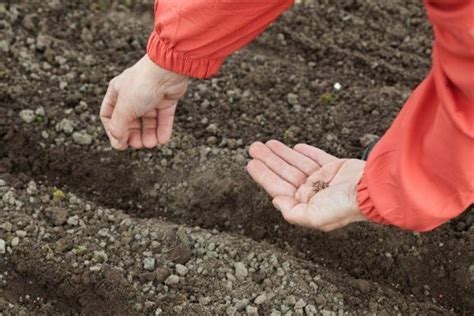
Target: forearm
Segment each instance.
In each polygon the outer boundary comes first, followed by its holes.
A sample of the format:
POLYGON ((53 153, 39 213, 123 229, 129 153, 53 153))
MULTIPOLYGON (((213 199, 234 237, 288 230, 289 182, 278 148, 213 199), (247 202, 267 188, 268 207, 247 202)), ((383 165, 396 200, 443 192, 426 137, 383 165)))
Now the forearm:
POLYGON ((474 1, 453 1, 441 4, 437 1, 425 1, 435 32, 435 41, 433 47, 433 68, 429 76, 416 90, 406 104, 392 126, 372 152, 366 167, 364 176, 358 187, 358 199, 361 210, 369 218, 380 223, 390 224, 412 230, 424 231, 432 229, 458 215, 474 202, 474 75, 474 34, 471 38, 472 19, 469 19, 469 12, 474 12, 474 1))
POLYGON ((292 4, 294 0, 262 0, 258 1, 250 0, 219 1, 203 0, 188 1, 160 0, 155 3, 155 26, 148 44, 147 51, 150 59, 164 68, 184 75, 199 78, 205 78, 210 77, 217 73, 225 58, 250 42, 267 28, 269 24, 273 21, 292 4))

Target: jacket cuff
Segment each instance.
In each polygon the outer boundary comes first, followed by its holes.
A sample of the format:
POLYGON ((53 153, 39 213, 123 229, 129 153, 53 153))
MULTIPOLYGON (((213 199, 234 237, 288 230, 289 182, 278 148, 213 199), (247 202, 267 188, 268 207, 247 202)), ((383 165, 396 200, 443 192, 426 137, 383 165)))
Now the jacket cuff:
POLYGON ((171 44, 160 38, 160 35, 154 30, 149 39, 147 47, 147 53, 150 59, 156 64, 163 68, 176 73, 190 77, 203 79, 212 77, 218 72, 225 59, 226 58, 194 58, 186 55, 186 53, 173 50, 173 48, 171 44))
POLYGON ((364 174, 359 182, 357 186, 357 197, 359 208, 364 216, 375 223, 387 225, 391 223, 382 217, 375 207, 370 197, 366 175, 364 174))

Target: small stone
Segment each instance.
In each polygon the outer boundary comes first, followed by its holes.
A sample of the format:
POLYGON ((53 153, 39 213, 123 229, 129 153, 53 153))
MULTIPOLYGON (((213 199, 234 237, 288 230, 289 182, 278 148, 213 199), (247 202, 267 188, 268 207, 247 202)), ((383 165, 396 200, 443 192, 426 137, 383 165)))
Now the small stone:
POLYGON ((334 89, 337 91, 341 90, 342 86, 340 83, 336 82, 334 85, 334 89))
POLYGON ((471 282, 474 282, 474 265, 471 265, 468 270, 470 275, 471 282))
POLYGON ((226 310, 226 315, 231 316, 232 316, 236 315, 237 311, 235 307, 231 306, 229 306, 226 310))
POLYGON ((284 301, 286 305, 292 306, 296 304, 296 300, 295 296, 291 295, 289 295, 289 297, 288 295, 284 301))
POLYGON ((75 143, 79 144, 80 145, 90 145, 92 142, 92 137, 88 134, 85 132, 74 132, 72 136, 75 143))
POLYGON ((43 106, 38 107, 35 111, 35 115, 42 116, 44 117, 46 115, 45 110, 43 106))
POLYGON ((297 105, 299 103, 298 99, 299 99, 298 95, 297 95, 293 93, 289 93, 287 96, 288 103, 292 105, 297 105))
POLYGON ((61 131, 67 134, 72 134, 74 130, 74 125, 72 120, 64 118, 66 119, 64 119, 56 125, 56 129, 58 132, 61 131))
POLYGON ((27 236, 27 232, 23 230, 17 230, 16 233, 17 236, 21 238, 23 238, 27 236))
POLYGON ((315 306, 310 304, 308 304, 304 309, 304 310, 306 314, 306 315, 311 316, 316 315, 318 311, 317 310, 315 306))
POLYGON ((5 254, 6 252, 6 242, 2 239, 0 239, 0 254, 5 254))
POLYGON ((207 128, 206 127, 206 131, 214 135, 217 135, 218 133, 218 128, 216 124, 209 124, 207 128))
POLYGON ((13 226, 10 222, 6 221, 8 222, 3 223, 0 225, 0 229, 1 229, 7 232, 11 232, 13 230, 13 226))
POLYGON ((179 276, 175 275, 171 275, 165 280, 165 284, 168 285, 173 285, 179 283, 179 276))
POLYGON ((199 303, 202 305, 204 305, 204 306, 209 304, 212 300, 210 297, 202 297, 199 299, 199 303))
POLYGON ((258 305, 262 304, 263 303, 267 300, 267 295, 264 293, 260 295, 255 298, 254 303, 258 305))
POLYGON ((185 265, 180 264, 176 264, 176 268, 175 266, 176 271, 179 275, 184 276, 187 274, 188 270, 185 265))
POLYGON ((379 136, 372 134, 366 134, 360 138, 360 143, 364 148, 370 144, 376 141, 380 138, 379 136))
POLYGON ((19 115, 22 120, 26 123, 32 123, 35 119, 35 115, 33 110, 25 109, 27 110, 24 110, 20 111, 19 115))
POLYGON ((320 312, 322 316, 335 316, 336 314, 337 313, 327 310, 323 310, 320 312))
POLYGON ((37 193, 38 193, 38 191, 36 183, 33 181, 31 181, 28 183, 27 192, 29 195, 33 195, 37 193))
POLYGON ((77 226, 79 223, 79 218, 76 214, 75 216, 72 216, 67 219, 67 224, 74 226, 77 226))
POLYGON ((89 268, 91 270, 89 271, 96 272, 97 272, 101 270, 101 266, 100 265, 97 265, 93 266, 89 268))
POLYGON ((234 264, 235 272, 235 276, 239 279, 245 279, 248 275, 248 271, 245 265, 241 262, 238 262, 234 264))
POLYGON ((170 274, 170 270, 164 267, 160 267, 155 270, 156 279, 159 283, 163 283, 167 278, 170 274))
POLYGON ((246 312, 248 316, 258 316, 258 308, 253 306, 247 306, 246 308, 246 312))
POLYGON ((155 258, 147 257, 143 259, 143 268, 146 270, 150 271, 154 271, 155 269, 155 258))
POLYGON ((65 81, 60 81, 59 86, 60 89, 63 90, 68 86, 68 83, 65 81))
POLYGON ((303 299, 299 299, 294 306, 295 309, 300 309, 304 308, 307 304, 303 299))
POLYGON ((18 246, 19 242, 19 238, 17 237, 13 237, 15 238, 12 238, 11 242, 11 246, 14 247, 18 246))
POLYGON ((10 45, 6 40, 2 40, 1 42, 0 40, 0 51, 5 52, 3 53, 8 53, 10 50, 10 45))

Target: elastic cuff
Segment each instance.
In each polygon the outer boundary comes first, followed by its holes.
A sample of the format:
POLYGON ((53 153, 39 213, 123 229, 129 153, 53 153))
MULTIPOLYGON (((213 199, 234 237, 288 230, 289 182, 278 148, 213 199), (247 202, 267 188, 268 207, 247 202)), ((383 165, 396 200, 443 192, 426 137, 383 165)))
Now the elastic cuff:
POLYGON ((184 53, 173 50, 170 44, 163 40, 156 31, 153 31, 149 39, 147 47, 147 54, 152 61, 161 67, 170 71, 190 77, 198 78, 202 79, 214 76, 219 70, 225 59, 226 58, 193 58, 188 56, 184 53))
POLYGON ((357 197, 359 208, 364 216, 375 223, 387 225, 390 224, 385 218, 380 215, 373 204, 369 194, 367 181, 366 180, 366 175, 364 174, 359 182, 357 186, 357 197))

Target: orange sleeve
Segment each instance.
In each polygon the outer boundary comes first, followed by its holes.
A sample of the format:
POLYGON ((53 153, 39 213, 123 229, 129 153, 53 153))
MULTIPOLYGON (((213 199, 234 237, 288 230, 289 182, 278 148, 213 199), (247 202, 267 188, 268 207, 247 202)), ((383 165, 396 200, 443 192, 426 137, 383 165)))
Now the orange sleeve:
POLYGON ((375 147, 368 160, 364 175, 358 186, 358 199, 361 210, 370 219, 379 223, 390 224, 403 228, 416 231, 427 231, 433 229, 463 212, 470 204, 474 203, 474 0, 424 0, 434 32, 432 69, 428 77, 413 93, 388 131, 375 147))
POLYGON ((292 5, 293 0, 185 0, 155 0, 155 22, 154 29, 148 42, 147 51, 148 55, 152 61, 164 68, 180 74, 198 78, 207 78, 216 74, 226 57, 247 44, 265 30, 271 22, 292 5))

